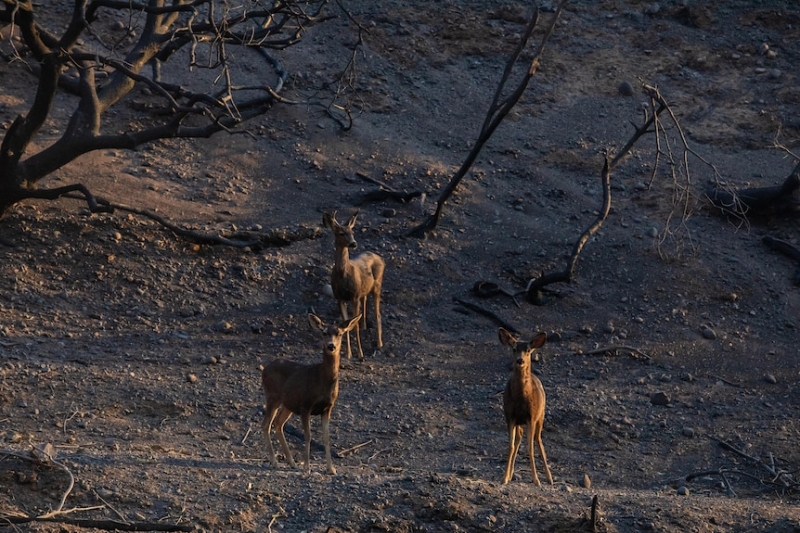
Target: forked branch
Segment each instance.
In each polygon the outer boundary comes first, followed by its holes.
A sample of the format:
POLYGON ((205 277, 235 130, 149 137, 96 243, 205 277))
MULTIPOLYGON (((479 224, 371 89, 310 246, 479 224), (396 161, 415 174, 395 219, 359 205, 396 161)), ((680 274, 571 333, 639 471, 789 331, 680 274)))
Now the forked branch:
POLYGON ((502 99, 502 94, 514 68, 517 64, 522 53, 526 47, 538 23, 539 17, 538 5, 536 6, 518 46, 507 62, 503 75, 499 83, 477 139, 473 147, 459 169, 439 196, 434 214, 428 216, 424 222, 409 232, 409 236, 421 238, 431 231, 435 229, 440 219, 444 205, 457 188, 461 180, 466 176, 483 147, 503 120, 519 100, 537 69, 545 46, 553 33, 561 12, 567 0, 561 0, 550 23, 549 27, 542 39, 524 76, 518 85, 508 97, 502 99))

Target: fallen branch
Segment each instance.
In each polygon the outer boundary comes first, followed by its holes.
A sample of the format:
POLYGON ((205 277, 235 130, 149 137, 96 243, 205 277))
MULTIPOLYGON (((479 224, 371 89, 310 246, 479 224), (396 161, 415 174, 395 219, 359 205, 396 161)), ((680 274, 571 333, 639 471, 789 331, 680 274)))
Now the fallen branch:
MULTIPOLYGON (((216 245, 223 245, 237 248, 256 247, 283 247, 298 241, 315 239, 323 235, 322 229, 318 227, 299 227, 295 230, 283 229, 274 229, 264 233, 238 233, 229 237, 199 232, 180 227, 161 216, 150 211, 122 204, 115 203, 98 198, 97 201, 110 208, 109 212, 118 210, 142 216, 154 221, 168 229, 177 235, 197 244, 216 245)), ((64 196, 72 199, 80 198, 74 195, 68 194, 64 196)))
MULTIPOLYGON (((28 455, 12 450, 0 450, 1 460, 11 457, 41 465, 54 465, 68 474, 69 478, 68 488, 63 492, 59 505, 53 510, 37 516, 30 516, 22 512, 3 510, 0 514, 0 524, 9 524, 13 525, 36 522, 43 522, 65 524, 79 527, 109 530, 130 531, 188 532, 195 530, 195 525, 166 524, 159 522, 127 522, 104 519, 100 520, 69 518, 65 515, 74 513, 105 508, 107 504, 103 506, 63 508, 67 499, 75 484, 75 480, 70 470, 62 463, 54 459, 54 448, 49 444, 33 447, 28 455)), ((112 508, 120 516, 122 515, 112 508)))
POLYGON ((699 477, 720 476, 726 489, 727 494, 732 497, 736 497, 737 495, 732 486, 726 474, 728 472, 741 474, 741 472, 721 468, 716 470, 701 472, 690 474, 684 477, 684 482, 689 482, 699 477))
POLYGON ((768 187, 750 188, 737 191, 714 187, 708 190, 706 194, 711 204, 725 214, 746 218, 748 215, 763 216, 770 216, 800 212, 800 162, 781 185, 768 187))
POLYGON ((709 435, 708 438, 716 442, 723 448, 747 460, 760 467, 772 476, 769 480, 758 479, 760 482, 777 486, 784 490, 800 488, 800 483, 787 471, 777 469, 774 464, 774 457, 770 454, 772 464, 770 465, 759 459, 748 454, 722 439, 709 435))
POLYGON ((601 354, 618 355, 618 351, 629 351, 633 357, 635 353, 647 360, 652 359, 649 355, 634 347, 626 345, 614 345, 583 352, 579 355, 594 355, 601 354))
POLYGON ((466 308, 488 317, 494 321, 498 325, 515 334, 520 334, 520 331, 512 325, 494 313, 473 303, 461 299, 455 296, 453 300, 466 308))

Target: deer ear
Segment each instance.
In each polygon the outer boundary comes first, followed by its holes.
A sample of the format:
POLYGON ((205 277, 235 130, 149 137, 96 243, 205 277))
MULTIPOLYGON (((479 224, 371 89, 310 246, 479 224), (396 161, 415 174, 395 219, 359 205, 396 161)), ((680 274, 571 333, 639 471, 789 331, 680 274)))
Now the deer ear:
POLYGON ((316 315, 312 313, 309 313, 308 316, 309 325, 314 329, 324 330, 326 326, 322 320, 316 315))
POLYGON ((509 331, 502 327, 500 327, 498 333, 501 344, 512 347, 516 346, 517 340, 509 331))
POLYGON ((324 211, 323 216, 323 226, 328 228, 333 229, 334 224, 336 224, 335 217, 335 213, 333 214, 324 211))
POLYGON ((354 226, 355 226, 358 215, 358 213, 356 213, 350 218, 346 224, 351 230, 354 226))
POLYGON ((360 314, 351 319, 343 321, 339 326, 339 329, 344 333, 348 332, 355 328, 362 315, 360 314))
POLYGON ((537 335, 530 341, 529 348, 532 349, 537 349, 544 345, 547 338, 547 333, 542 332, 537 335))

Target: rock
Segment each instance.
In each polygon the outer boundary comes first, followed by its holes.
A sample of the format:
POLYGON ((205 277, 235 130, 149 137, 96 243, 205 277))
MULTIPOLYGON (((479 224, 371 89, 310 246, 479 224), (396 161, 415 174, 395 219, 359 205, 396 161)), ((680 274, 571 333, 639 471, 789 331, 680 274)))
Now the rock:
POLYGON ((588 489, 591 488, 591 482, 590 478, 588 474, 584 474, 583 478, 579 481, 579 485, 584 488, 588 489))
POLYGON ((97 495, 104 499, 106 499, 110 498, 115 495, 115 491, 112 490, 104 487, 100 487, 96 489, 96 491, 97 495))
POLYGON ((658 406, 665 406, 670 404, 670 399, 666 392, 662 391, 656 391, 651 394, 650 397, 651 404, 658 406))
POLYGON ((625 96, 634 96, 634 89, 631 83, 627 81, 623 81, 618 87, 618 91, 620 95, 625 96))
POLYGON ((648 4, 644 9, 644 13, 649 15, 653 15, 657 14, 660 10, 661 8, 659 4, 657 3, 651 3, 653 4, 648 4))
POLYGON ((771 79, 779 79, 782 75, 782 71, 779 69, 771 69, 768 74, 768 78, 771 79))
POLYGON ((689 427, 684 427, 682 430, 682 434, 687 437, 691 438, 694 436, 695 432, 693 428, 689 427))
POLYGON ((682 485, 677 488, 677 494, 683 496, 688 496, 689 494, 689 490, 686 486, 682 485))
POLYGON ((323 294, 332 298, 334 297, 332 286, 329 284, 325 284, 322 289, 323 294))
POLYGON ((191 373, 187 375, 187 380, 189 383, 193 383, 197 382, 198 379, 196 375, 192 373, 191 373))
POLYGON ((768 373, 764 375, 764 380, 768 383, 773 384, 777 384, 777 380, 776 376, 770 373, 768 373))
POLYGON ((717 334, 714 330, 707 326, 703 326, 702 328, 701 326, 701 332, 702 336, 706 339, 713 340, 717 338, 717 334))

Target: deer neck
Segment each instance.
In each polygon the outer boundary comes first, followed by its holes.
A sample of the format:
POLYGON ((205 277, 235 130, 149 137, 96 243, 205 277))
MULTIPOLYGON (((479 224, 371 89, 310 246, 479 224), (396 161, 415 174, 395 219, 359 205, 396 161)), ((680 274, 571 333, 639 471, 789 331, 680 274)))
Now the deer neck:
POLYGON ((345 246, 337 246, 336 248, 334 269, 340 271, 345 272, 353 266, 350 261, 349 252, 349 248, 345 246))
POLYGON ((526 391, 532 389, 532 385, 531 372, 530 365, 523 365, 521 366, 515 366, 514 371, 514 383, 516 384, 520 391, 526 391))
POLYGON ((340 353, 337 351, 333 353, 324 352, 323 358, 322 373, 325 381, 330 382, 336 382, 339 376, 340 358, 340 353))

